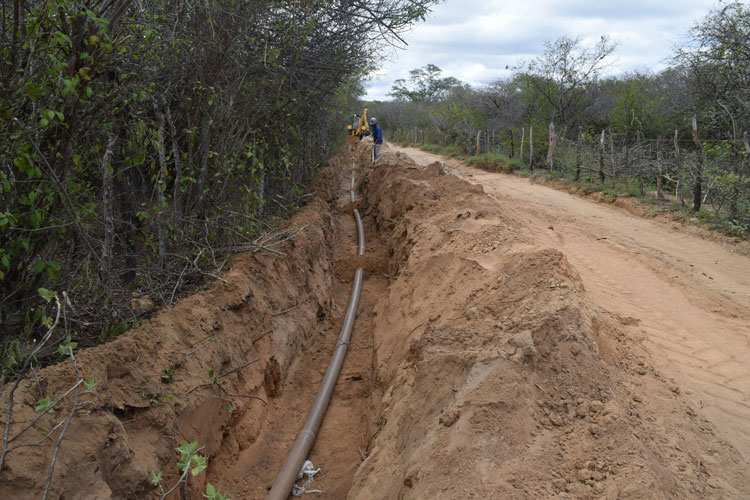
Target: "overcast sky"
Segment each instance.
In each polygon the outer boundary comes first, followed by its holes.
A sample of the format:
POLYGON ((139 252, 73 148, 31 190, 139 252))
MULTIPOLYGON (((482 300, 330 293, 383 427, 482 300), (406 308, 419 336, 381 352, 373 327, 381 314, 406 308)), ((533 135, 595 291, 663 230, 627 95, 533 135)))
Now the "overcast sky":
POLYGON ((512 73, 506 66, 512 68, 523 60, 529 60, 542 53, 545 40, 553 41, 563 35, 581 36, 585 44, 592 45, 605 33, 620 44, 608 73, 617 74, 634 70, 658 70, 666 66, 665 59, 671 56, 674 46, 684 40, 688 30, 718 4, 718 0, 597 0, 448 0, 434 7, 427 20, 406 36, 407 47, 394 53, 367 85, 367 98, 385 100, 394 80, 401 78, 408 79, 409 70, 431 63, 441 67, 444 76, 452 76, 476 86, 512 73))

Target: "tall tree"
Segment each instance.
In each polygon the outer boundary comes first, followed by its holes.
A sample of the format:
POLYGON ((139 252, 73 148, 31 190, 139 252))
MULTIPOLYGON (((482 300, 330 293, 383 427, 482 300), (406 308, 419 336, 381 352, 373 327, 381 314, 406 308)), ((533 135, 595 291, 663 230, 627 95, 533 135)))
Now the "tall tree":
POLYGON ((543 54, 530 62, 523 71, 528 87, 533 90, 533 96, 548 105, 549 121, 554 121, 567 126, 572 130, 572 125, 577 125, 591 101, 586 91, 588 86, 597 80, 607 64, 607 59, 616 49, 617 45, 606 36, 602 36, 592 48, 586 48, 581 37, 573 38, 564 36, 553 42, 545 42, 545 50, 543 54))
POLYGON ((439 67, 433 64, 428 64, 421 68, 417 68, 410 71, 409 83, 411 88, 407 87, 407 82, 403 79, 399 79, 395 81, 389 94, 395 99, 401 101, 426 102, 437 102, 445 99, 453 89, 462 85, 462 82, 453 77, 441 77, 442 71, 439 67))
POLYGON ((706 115, 707 126, 728 137, 738 139, 750 126, 750 8, 737 1, 725 5, 712 11, 691 29, 691 43, 677 51, 676 61, 688 68, 692 77, 696 100, 695 107, 706 115))

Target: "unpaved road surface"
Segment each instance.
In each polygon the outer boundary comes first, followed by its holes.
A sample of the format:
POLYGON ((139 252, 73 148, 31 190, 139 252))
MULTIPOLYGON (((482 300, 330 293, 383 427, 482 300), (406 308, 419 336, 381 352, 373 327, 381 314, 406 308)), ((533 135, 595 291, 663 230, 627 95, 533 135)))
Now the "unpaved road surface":
POLYGON ((422 165, 441 160, 459 177, 480 185, 500 204, 504 213, 516 219, 532 237, 534 244, 559 249, 581 275, 589 299, 618 317, 630 337, 643 343, 653 364, 674 382, 716 426, 722 435, 750 461, 750 259, 736 252, 731 245, 703 239, 662 222, 642 218, 606 204, 594 202, 514 176, 488 172, 462 165, 455 161, 414 149, 391 147, 405 153, 422 165))

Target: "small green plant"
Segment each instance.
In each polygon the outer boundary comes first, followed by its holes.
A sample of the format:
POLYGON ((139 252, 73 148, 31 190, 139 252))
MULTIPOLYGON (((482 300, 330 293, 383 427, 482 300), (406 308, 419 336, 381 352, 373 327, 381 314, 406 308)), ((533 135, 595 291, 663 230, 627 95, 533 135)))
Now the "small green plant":
MULTIPOLYGON (((180 446, 175 449, 180 454, 177 464, 178 470, 182 473, 178 481, 169 490, 165 491, 163 484, 163 471, 156 472, 152 471, 149 474, 149 479, 153 485, 158 487, 162 495, 162 500, 178 489, 181 484, 186 486, 190 476, 196 476, 206 469, 208 461, 207 457, 198 454, 202 447, 200 447, 197 441, 190 442, 182 440, 180 446)), ((219 486, 215 486, 208 482, 206 486, 206 492, 202 495, 209 500, 230 500, 228 493, 221 493, 219 486)))
POLYGON ((503 154, 484 153, 483 154, 472 156, 467 159, 466 163, 484 169, 492 171, 512 172, 523 167, 520 161, 516 159, 510 159, 503 154))
POLYGON ((741 238, 746 238, 750 232, 750 225, 731 220, 727 222, 726 226, 726 230, 729 235, 741 238))
POLYGON ((712 214, 709 210, 705 208, 701 208, 695 215, 702 222, 707 222, 711 218, 712 214))
POLYGON ((164 474, 160 471, 156 473, 152 471, 150 473, 150 481, 156 486, 160 486, 162 481, 162 474, 164 474))
POLYGON ((211 384, 216 385, 220 385, 222 386, 227 385, 227 381, 220 375, 216 374, 214 370, 209 370, 208 375, 209 379, 211 380, 211 384))
POLYGON ((65 356, 70 350, 75 350, 78 344, 72 341, 70 333, 66 337, 65 341, 58 346, 58 352, 61 356, 65 356))
POLYGON ((172 381, 174 373, 174 368, 171 367, 167 369, 163 369, 160 373, 160 377, 163 383, 169 383, 172 381))
POLYGON ((197 454, 198 448, 198 441, 190 442, 183 440, 177 450, 180 454, 180 458, 177 465, 180 471, 185 471, 185 469, 191 467, 192 463, 191 475, 196 476, 207 467, 207 458, 197 454))
POLYGON ((84 386, 87 391, 91 391, 95 390, 98 386, 99 382, 95 381, 93 377, 91 375, 88 380, 84 382, 84 386))
POLYGON ((218 484, 215 488, 211 483, 207 483, 206 488, 206 492, 202 495, 206 498, 210 500, 230 500, 229 495, 225 493, 221 493, 218 484))
POLYGON ((38 412, 42 412, 47 411, 48 413, 52 413, 52 409, 53 403, 50 397, 46 396, 38 401, 34 411, 38 412))

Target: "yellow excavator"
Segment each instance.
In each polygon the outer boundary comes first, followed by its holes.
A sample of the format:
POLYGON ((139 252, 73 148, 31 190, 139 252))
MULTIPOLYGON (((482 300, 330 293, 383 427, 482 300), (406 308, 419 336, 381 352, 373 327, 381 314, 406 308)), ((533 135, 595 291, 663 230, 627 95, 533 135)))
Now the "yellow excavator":
POLYGON ((347 126, 350 133, 350 142, 355 143, 362 139, 365 136, 370 135, 369 123, 367 117, 367 109, 365 108, 361 116, 355 114, 352 119, 352 123, 347 126))

